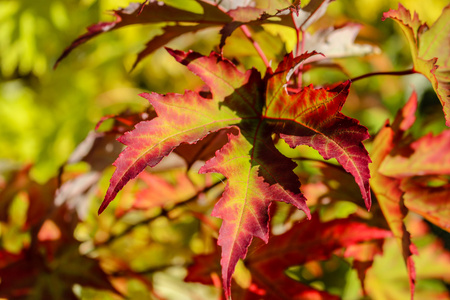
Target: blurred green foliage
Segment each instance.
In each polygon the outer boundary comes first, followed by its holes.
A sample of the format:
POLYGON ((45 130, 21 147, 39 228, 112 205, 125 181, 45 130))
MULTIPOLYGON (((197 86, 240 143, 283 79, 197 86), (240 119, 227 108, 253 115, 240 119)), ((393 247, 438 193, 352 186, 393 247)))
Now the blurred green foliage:
POLYGON ((31 174, 36 180, 43 182, 56 174, 58 169, 76 147, 95 126, 102 116, 120 112, 126 109, 140 110, 149 105, 137 95, 144 90, 154 90, 159 92, 180 91, 189 86, 183 75, 187 71, 171 68, 175 63, 161 51, 146 61, 134 71, 129 73, 134 56, 141 46, 142 38, 157 34, 159 29, 155 27, 138 27, 115 32, 101 37, 95 42, 87 44, 67 58, 57 69, 53 71, 53 65, 63 49, 89 25, 95 23, 100 19, 107 21, 113 19, 104 12, 128 5, 128 1, 111 0, 91 1, 50 1, 0 1, 0 104, 0 173, 20 164, 33 164, 31 174))

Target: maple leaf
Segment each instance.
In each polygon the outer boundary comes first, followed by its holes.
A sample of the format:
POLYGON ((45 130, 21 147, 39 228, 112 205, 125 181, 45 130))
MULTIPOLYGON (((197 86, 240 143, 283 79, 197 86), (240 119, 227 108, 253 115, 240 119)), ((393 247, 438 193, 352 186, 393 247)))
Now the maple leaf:
MULTIPOLYGON (((248 256, 244 262, 246 268, 251 272, 251 283, 248 289, 233 288, 232 293, 234 298, 239 299, 339 299, 337 296, 317 290, 312 287, 287 277, 285 272, 290 266, 302 265, 309 262, 329 259, 338 249, 360 245, 363 241, 376 241, 391 236, 391 232, 384 229, 369 226, 353 216, 347 219, 339 219, 326 222, 321 222, 319 217, 316 213, 311 220, 297 223, 288 231, 280 235, 271 237, 269 244, 265 245, 260 242, 254 244, 250 247, 248 256)), ((194 262, 188 269, 188 274, 185 280, 207 284, 213 284, 215 275, 219 269, 217 265, 213 264, 214 259, 218 257, 218 251, 208 255, 202 255, 194 258, 194 262)))
POLYGON ((310 215, 300 188, 300 183, 293 170, 297 165, 276 149, 272 137, 273 133, 279 134, 290 146, 307 145, 316 149, 325 159, 336 158, 348 173, 352 174, 359 186, 367 207, 370 208, 369 167, 370 159, 362 143, 368 136, 367 129, 356 120, 344 116, 340 112, 349 90, 350 82, 345 82, 332 89, 314 89, 311 85, 294 94, 288 94, 285 87, 295 66, 313 54, 305 54, 295 59, 288 54, 275 71, 268 69, 263 80, 255 68, 242 73, 229 61, 214 53, 206 57, 191 51, 187 53, 168 49, 169 53, 204 81, 211 88, 212 98, 203 98, 197 93, 188 90, 183 94, 142 94, 152 105, 159 117, 137 124, 134 130, 124 134, 119 139, 126 147, 114 164, 116 168, 99 212, 103 211, 127 182, 138 175, 147 166, 153 167, 182 143, 194 144, 211 133, 226 128, 238 129, 238 134, 228 134, 228 142, 200 169, 200 173, 218 172, 224 175, 228 180, 222 197, 216 205, 212 214, 223 219, 218 242, 222 247, 222 274, 225 291, 229 295, 231 276, 239 258, 244 258, 253 236, 268 242, 269 205, 273 201, 281 201, 292 204, 310 215))
POLYGON ((410 12, 406 8, 399 4, 398 10, 391 10, 383 14, 383 20, 390 18, 397 22, 406 36, 410 46, 414 67, 414 71, 421 73, 426 76, 431 83, 442 105, 446 120, 446 125, 450 127, 450 60, 449 56, 450 50, 450 27, 449 23, 450 17, 450 5, 446 6, 438 20, 430 27, 420 21, 416 12, 412 17, 410 12))
POLYGON ((396 132, 388 123, 383 127, 374 139, 373 148, 371 155, 373 162, 370 166, 372 176, 370 183, 373 191, 377 198, 378 203, 389 226, 402 250, 402 254, 408 270, 411 294, 412 299, 415 287, 415 279, 416 275, 412 255, 417 253, 416 247, 411 240, 410 234, 407 230, 403 220, 407 213, 407 209, 404 204, 403 199, 403 192, 400 188, 400 181, 395 178, 389 177, 378 171, 384 160, 394 150, 395 146, 402 139, 404 132, 413 124, 415 109, 417 106, 417 95, 413 93, 405 107, 398 113, 394 121, 396 132))
MULTIPOLYGON (((60 61, 66 57, 72 50, 100 34, 136 24, 170 24, 162 28, 163 33, 153 38, 147 42, 144 49, 137 56, 132 68, 136 67, 139 61, 172 40, 182 35, 190 32, 194 32, 211 27, 215 27, 222 26, 220 48, 224 46, 226 38, 231 35, 233 31, 243 24, 258 21, 254 25, 265 23, 279 23, 278 21, 268 20, 265 18, 259 20, 261 14, 276 15, 277 11, 285 9, 287 15, 290 11, 285 8, 292 4, 287 0, 269 1, 255 4, 253 1, 220 1, 219 5, 214 5, 206 1, 198 0, 193 1, 201 8, 202 13, 196 13, 184 10, 183 8, 174 7, 158 1, 146 1, 142 3, 131 3, 128 7, 112 11, 116 19, 111 22, 102 22, 92 25, 87 28, 88 32, 80 36, 71 43, 63 52, 57 60, 54 66, 57 67, 60 61), (180 22, 187 22, 181 25, 180 22), (169 23, 176 22, 175 25, 169 23)), ((281 22, 283 24, 290 21, 286 15, 281 22)))
MULTIPOLYGON (((403 200, 407 208, 420 214, 443 229, 449 231, 450 225, 449 221, 450 217, 450 211, 448 207, 447 200, 449 196, 448 188, 449 184, 448 177, 450 174, 450 146, 449 142, 450 138, 450 130, 445 130, 437 136, 428 134, 413 142, 405 145, 396 147, 395 151, 385 157, 379 167, 379 171, 382 175, 397 179, 400 184, 400 189, 403 193, 403 200)), ((414 113, 417 107, 417 97, 415 92, 405 106, 398 114, 392 126, 394 132, 397 136, 393 138, 398 142, 401 138, 402 133, 412 125, 415 119, 414 113)))
POLYGON ((404 217, 406 216, 407 210, 402 199, 403 191, 399 188, 400 183, 398 180, 390 178, 375 172, 379 163, 392 149, 393 133, 390 127, 385 127, 378 133, 374 143, 374 152, 370 153, 373 160, 371 167, 371 171, 374 175, 371 179, 371 186, 373 191, 376 196, 381 209, 388 223, 402 250, 402 254, 408 269, 410 278, 411 296, 414 292, 415 276, 414 263, 412 259, 412 255, 417 253, 413 244, 412 244, 410 235, 403 221, 404 217))

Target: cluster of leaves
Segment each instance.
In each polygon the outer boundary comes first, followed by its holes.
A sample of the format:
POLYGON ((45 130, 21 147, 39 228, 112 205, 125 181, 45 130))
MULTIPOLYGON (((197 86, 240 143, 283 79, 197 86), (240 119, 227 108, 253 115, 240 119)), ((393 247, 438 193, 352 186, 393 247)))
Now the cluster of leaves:
MULTIPOLYGON (((392 286, 375 292, 364 282, 374 282, 375 263, 388 252, 390 239, 396 240, 408 271, 410 295, 414 297, 417 278, 449 280, 448 274, 438 269, 422 273, 413 260, 418 248, 426 252, 433 248, 443 270, 450 265, 450 254, 434 239, 414 245, 410 231, 427 235, 426 222, 449 232, 450 218, 447 201, 450 192, 449 130, 415 139, 407 133, 416 121, 417 97, 414 93, 392 122, 388 121, 370 142, 369 152, 362 143, 369 138, 368 130, 356 120, 341 113, 353 82, 373 74, 321 87, 306 84, 305 73, 328 66, 342 67, 331 59, 379 52, 378 47, 354 43, 361 26, 355 24, 319 29, 312 34, 307 31, 325 12, 331 0, 313 0, 303 7, 296 1, 209 1, 191 0, 182 8, 155 1, 134 4, 114 12, 117 20, 93 25, 64 51, 57 63, 79 45, 102 33, 135 24, 163 23, 163 33, 148 42, 134 64, 180 35, 220 26, 220 39, 215 52, 205 55, 166 48, 169 54, 207 84, 199 90, 176 94, 142 93, 152 106, 146 112, 105 117, 101 122, 113 123, 101 133, 92 134, 74 153, 68 163, 88 163, 90 171, 64 173, 62 185, 57 189, 56 179, 41 186, 28 178, 26 169, 12 176, 1 192, 1 219, 4 232, 18 231, 25 234, 20 246, 2 251, 0 275, 1 297, 74 298, 73 284, 94 288, 131 296, 128 278, 134 278, 143 284, 153 298, 163 298, 155 287, 158 272, 178 267, 188 270, 184 280, 214 286, 227 298, 244 299, 339 299, 343 292, 334 293, 324 278, 322 288, 312 283, 339 269, 320 264, 338 259, 337 266, 354 269, 361 282, 361 293, 383 300, 392 286), (266 53, 256 37, 268 25, 278 25, 296 31, 297 43, 292 53, 266 53), (98 212, 102 213, 114 198, 120 198, 109 225, 86 219, 85 203, 93 193, 103 192, 102 175, 118 154, 109 186, 98 212), (262 70, 243 67, 245 58, 238 56, 225 58, 228 39, 240 31, 252 44, 265 66, 262 70), (21 203, 27 207, 21 223, 8 218, 8 211, 21 203), (305 145, 313 148, 323 159, 308 159, 305 145), (42 271, 46 276, 29 276, 24 273, 31 262, 35 274, 42 271), (52 288, 54 275, 63 280, 61 289, 52 288), (352 211, 338 219, 341 204, 352 211), (406 230, 406 215, 417 228, 406 230), (48 200, 45 205, 37 205, 39 196, 48 200), (176 236, 160 236, 161 228, 176 236), (84 225, 76 227, 78 218, 84 219, 84 225), (115 139, 127 147, 119 154, 121 146, 115 139), (114 218, 122 220, 114 228, 114 218), (270 60, 279 62, 273 69, 270 60)), ((397 20, 410 42, 414 68, 397 74, 422 73, 430 80, 443 106, 447 125, 450 125, 448 61, 450 5, 445 8, 440 18, 429 28, 400 4, 398 9, 385 13, 383 18, 397 20)), ((421 287, 416 294, 425 298, 450 296, 440 282, 437 288, 421 287)))

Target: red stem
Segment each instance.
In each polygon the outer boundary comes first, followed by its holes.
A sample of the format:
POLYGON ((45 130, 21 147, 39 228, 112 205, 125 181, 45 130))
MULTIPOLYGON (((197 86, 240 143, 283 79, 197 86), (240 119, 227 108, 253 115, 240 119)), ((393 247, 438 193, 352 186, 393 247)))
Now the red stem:
MULTIPOLYGON (((303 82, 302 74, 303 72, 303 63, 302 61, 298 69, 298 79, 299 77, 298 83, 298 87, 301 88, 303 84, 302 82, 303 82)), ((301 44, 301 50, 300 54, 303 54, 304 52, 304 48, 305 40, 304 36, 305 32, 302 28, 301 33, 302 33, 301 44)), ((297 55, 299 55, 298 53, 297 55)))
MULTIPOLYGON (((298 27, 294 26, 296 31, 296 37, 297 41, 296 46, 296 51, 295 56, 298 56, 299 54, 299 50, 301 46, 300 43, 300 32, 298 27)), ((295 25, 295 22, 294 15, 295 14, 291 13, 291 16, 293 24, 295 25)))
MULTIPOLYGON (((300 28, 297 28, 297 26, 294 26, 296 31, 296 37, 297 41, 296 45, 295 58, 304 52, 304 30, 301 30, 301 40, 300 37, 300 28)), ((295 81, 297 81, 297 85, 300 89, 302 86, 302 75, 303 63, 301 63, 299 67, 296 69, 295 74, 295 81)), ((292 12, 291 11, 291 16, 293 24, 295 25, 294 13, 292 12)))
POLYGON ((270 64, 268 60, 258 43, 252 38, 251 33, 247 27, 246 25, 243 25, 239 27, 241 28, 241 29, 245 35, 251 42, 261 58, 267 68, 270 67, 270 64))
POLYGON ((354 78, 350 79, 350 81, 354 82, 368 77, 380 75, 389 75, 394 76, 407 75, 417 73, 414 69, 408 69, 410 70, 399 71, 381 72, 377 72, 365 74, 354 78))

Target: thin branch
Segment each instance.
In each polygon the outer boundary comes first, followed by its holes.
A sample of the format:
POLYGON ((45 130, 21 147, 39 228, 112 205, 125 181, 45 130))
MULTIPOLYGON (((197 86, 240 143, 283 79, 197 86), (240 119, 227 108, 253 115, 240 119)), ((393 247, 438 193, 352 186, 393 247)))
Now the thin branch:
MULTIPOLYGON (((305 31, 302 29, 300 30, 301 27, 293 26, 295 27, 296 35, 296 45, 295 58, 303 53, 304 53, 304 46, 305 42, 304 37, 305 31), (301 39, 300 36, 300 31, 301 33, 301 39)), ((303 67, 303 61, 295 71, 295 78, 294 76, 295 82, 299 88, 301 88, 303 83, 302 73, 303 67)), ((294 14, 292 11, 291 14, 292 21, 294 25, 296 24, 294 14)))
POLYGON ((324 164, 331 167, 344 172, 347 173, 343 167, 339 165, 334 164, 330 162, 318 159, 305 157, 293 157, 292 160, 297 161, 307 161, 323 163, 324 164))
MULTIPOLYGON (((298 69, 297 68, 299 80, 298 81, 298 87, 301 88, 302 88, 303 84, 303 69, 304 61, 302 61, 298 69)), ((305 32, 302 28, 301 32, 302 36, 301 41, 301 50, 300 54, 302 54, 304 53, 305 37, 305 32)))
MULTIPOLYGON (((296 51, 295 56, 299 56, 300 53, 299 52, 301 47, 300 42, 300 29, 295 26, 296 36, 296 51)), ((294 14, 292 13, 291 12, 291 16, 293 24, 295 25, 295 22, 294 14)), ((303 39, 303 36, 302 37, 303 39)))
POLYGON ((139 275, 150 275, 157 272, 164 271, 169 268, 176 266, 177 267, 184 267, 188 265, 186 264, 165 264, 140 271, 128 270, 122 270, 116 271, 108 275, 115 277, 133 277, 134 274, 139 275))
POLYGON ((246 25, 242 25, 240 28, 253 45, 256 50, 263 61, 266 67, 269 68, 270 66, 270 64, 268 60, 258 43, 252 38, 251 33, 246 25))
POLYGON ((354 78, 350 79, 350 81, 354 82, 368 77, 380 75, 388 75, 395 76, 408 75, 412 74, 417 73, 414 69, 407 69, 409 70, 399 71, 381 72, 377 72, 365 74, 354 78))

